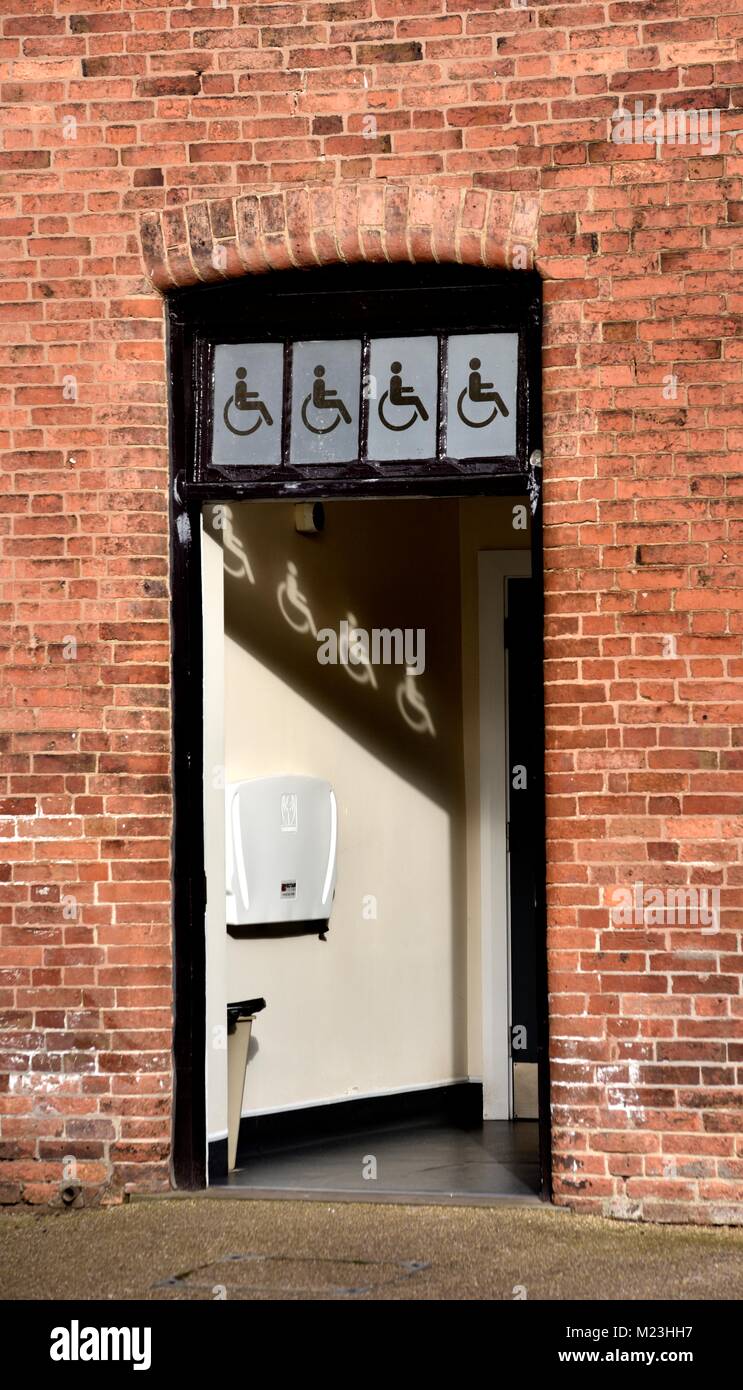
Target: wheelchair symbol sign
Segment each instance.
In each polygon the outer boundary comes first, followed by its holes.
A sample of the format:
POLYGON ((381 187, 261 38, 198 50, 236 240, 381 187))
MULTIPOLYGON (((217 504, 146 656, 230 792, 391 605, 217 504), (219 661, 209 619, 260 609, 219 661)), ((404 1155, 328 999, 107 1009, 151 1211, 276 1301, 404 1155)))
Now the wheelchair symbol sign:
POLYGON ((485 428, 491 423, 499 412, 505 417, 509 416, 509 411, 498 391, 495 390, 492 382, 483 382, 480 370, 481 363, 479 357, 473 357, 470 361, 470 370, 468 384, 462 389, 457 402, 457 412, 463 423, 471 428, 485 428), (493 402, 493 408, 485 418, 475 419, 470 418, 463 407, 465 398, 476 405, 493 402))
POLYGON ((270 428, 273 424, 273 419, 265 403, 260 399, 259 392, 249 390, 247 384, 247 369, 239 366, 236 371, 235 390, 225 403, 223 417, 226 428, 232 433, 239 436, 251 435, 265 423, 270 428), (251 413, 256 417, 252 423, 242 428, 232 421, 238 418, 240 410, 247 416, 251 413))
POLYGON ((332 432, 342 420, 351 425, 351 417, 345 404, 335 389, 327 386, 325 379, 326 367, 321 363, 315 366, 313 388, 304 399, 301 410, 302 422, 311 433, 321 435, 332 432), (321 417, 329 421, 325 424, 313 424, 306 413, 311 404, 315 418, 321 417))
POLYGON ((359 431, 361 372, 361 344, 359 340, 341 341, 311 341, 294 343, 292 357, 292 406, 290 452, 291 463, 297 464, 353 462, 359 457, 359 431))
POLYGON ((393 339, 373 339, 370 348, 370 374, 374 392, 369 404, 369 458, 383 460, 430 458, 436 455, 436 438, 438 383, 438 345, 435 337, 409 337, 393 339))
POLYGON ((427 421, 429 417, 428 412, 413 386, 404 385, 401 374, 403 365, 398 361, 392 361, 390 369, 389 385, 379 400, 378 409, 379 418, 386 429, 397 432, 405 431, 412 427, 418 418, 427 421), (398 410, 400 406, 404 411, 412 411, 405 420, 400 418, 398 410), (385 413, 385 403, 387 403, 388 414, 392 415, 393 408, 397 417, 394 423, 385 413))
POLYGON ((281 415, 283 384, 283 345, 279 343, 253 343, 240 345, 220 345, 215 349, 214 370, 214 418, 212 452, 213 466, 275 466, 281 463, 281 415))
POLYGON ((448 340, 447 445, 448 456, 455 458, 489 457, 514 454, 516 449, 516 416, 518 353, 518 334, 451 335, 448 340))

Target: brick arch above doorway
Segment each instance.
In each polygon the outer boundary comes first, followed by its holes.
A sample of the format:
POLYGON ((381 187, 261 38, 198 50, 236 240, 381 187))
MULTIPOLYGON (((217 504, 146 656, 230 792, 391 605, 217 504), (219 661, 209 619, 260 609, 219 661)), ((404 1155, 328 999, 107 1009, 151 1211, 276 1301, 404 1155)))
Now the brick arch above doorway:
POLYGON ((148 277, 161 292, 203 283, 217 283, 247 274, 348 262, 452 262, 503 269, 532 269, 535 264, 539 223, 539 198, 534 194, 444 187, 428 184, 376 182, 247 194, 233 199, 217 198, 142 216, 140 227, 142 257, 148 277))

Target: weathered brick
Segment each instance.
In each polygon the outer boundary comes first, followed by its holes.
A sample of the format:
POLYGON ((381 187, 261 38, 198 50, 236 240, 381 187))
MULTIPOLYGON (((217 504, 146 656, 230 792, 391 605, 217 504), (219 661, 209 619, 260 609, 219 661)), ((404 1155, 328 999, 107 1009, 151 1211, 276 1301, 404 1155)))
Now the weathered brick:
POLYGON ((228 259, 217 277, 337 260, 454 259, 506 267, 535 264, 545 283, 544 357, 547 828, 555 1198, 585 1211, 711 1221, 741 1219, 740 1092, 743 1028, 739 959, 743 766, 743 484, 740 191, 732 109, 741 106, 740 17, 683 14, 674 0, 487 10, 419 0, 364 1, 151 7, 69 14, 47 4, 4 20, 12 70, 0 89, 7 112, 0 222, 6 272, 0 378, 10 434, 5 455, 0 632, 5 670, 0 798, 0 991, 4 1027, 0 1079, 5 1202, 59 1200, 63 1156, 73 1151, 90 1192, 168 1186, 171 1091, 170 826, 167 372, 160 291, 210 278, 216 244, 228 259), (611 919, 607 892, 636 884, 680 890, 702 882, 720 889, 720 932, 611 919), (610 140, 612 113, 642 107, 722 112, 719 149, 610 140), (67 633, 78 633, 81 679, 68 679, 58 658, 67 633), (45 1102, 9 1089, 9 1071, 37 1080, 45 1102), (71 893, 80 904, 80 927, 70 934, 60 910, 71 893), (78 401, 62 400, 65 374, 78 377, 78 401))

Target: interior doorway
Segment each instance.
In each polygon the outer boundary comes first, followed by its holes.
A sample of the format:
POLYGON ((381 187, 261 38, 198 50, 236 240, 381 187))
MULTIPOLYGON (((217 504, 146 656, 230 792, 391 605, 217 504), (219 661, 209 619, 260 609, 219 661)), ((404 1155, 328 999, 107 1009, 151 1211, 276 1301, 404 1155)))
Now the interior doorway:
MULTIPOLYGON (((536 1013, 536 978, 523 951, 524 913, 509 884, 510 758, 505 624, 510 583, 530 583, 529 533, 519 525, 524 504, 514 497, 315 502, 310 509, 285 502, 216 504, 202 511, 205 862, 207 879, 207 1098, 210 1183, 245 1192, 529 1199, 539 1192, 537 1108, 525 1106, 519 1080, 523 1001, 536 1013), (256 913, 224 908, 238 895, 233 789, 269 789, 282 777, 281 791, 315 778, 330 786, 337 810, 337 876, 327 919, 302 921, 291 898, 285 920, 254 921, 256 913), (252 1027, 234 1169, 227 1164, 229 1072, 235 1064, 223 1027, 228 1004, 245 999, 266 999, 252 1027)), ((272 854, 258 822, 239 828, 245 846, 245 901, 258 883, 260 857, 272 854)), ((515 656, 508 669, 514 691, 520 678, 515 656)), ((277 854, 286 847, 277 813, 277 854)))

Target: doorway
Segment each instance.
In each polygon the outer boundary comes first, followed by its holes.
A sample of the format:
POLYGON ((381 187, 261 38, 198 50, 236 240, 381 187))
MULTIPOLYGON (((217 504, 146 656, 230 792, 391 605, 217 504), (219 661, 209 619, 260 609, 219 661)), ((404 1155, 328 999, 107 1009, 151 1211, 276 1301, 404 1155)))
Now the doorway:
MULTIPOLYGON (((534 714, 531 723, 532 747, 541 750, 541 577, 539 456, 532 446, 538 438, 539 403, 538 372, 539 292, 535 276, 498 276, 451 267, 418 269, 386 267, 378 271, 343 271, 271 277, 271 285, 251 283, 225 290, 194 291, 173 297, 171 319, 173 378, 173 573, 176 817, 175 840, 176 1012, 175 1048, 177 1083, 175 1122, 175 1176, 179 1186, 201 1185, 207 1181, 208 1130, 217 1146, 222 1142, 218 1130, 207 1124, 206 1099, 210 1071, 219 1072, 219 1063, 209 1062, 212 1051, 226 1053, 222 1006, 207 1020, 203 1000, 216 976, 208 920, 211 913, 224 915, 224 895, 218 887, 218 854, 208 872, 210 827, 224 816, 224 783, 231 776, 225 755, 206 745, 215 722, 207 717, 210 679, 219 667, 208 657, 220 632, 211 600, 202 614, 202 574, 207 588, 209 568, 215 566, 212 535, 202 528, 202 515, 211 507, 242 508, 261 517, 261 532, 271 509, 282 506, 293 519, 292 528, 305 544, 302 566, 284 552, 281 575, 272 577, 270 592, 279 604, 279 618, 285 637, 305 637, 300 618, 293 625, 286 617, 311 599, 304 575, 308 555, 320 553, 321 545, 296 522, 296 508, 312 511, 321 498, 333 523, 326 535, 345 536, 350 556, 371 554, 362 532, 373 512, 381 519, 385 506, 408 507, 408 521, 402 526, 400 554, 418 526, 427 540, 441 532, 443 509, 458 513, 454 531, 461 543, 461 511, 508 505, 529 519, 525 546, 513 545, 513 537, 502 547, 531 553, 534 580, 526 659, 530 670, 520 692, 534 714), (334 367, 330 383, 331 343, 323 343, 326 390, 316 400, 311 388, 302 395, 302 343, 312 337, 310 320, 319 314, 324 325, 338 318, 347 337, 356 329, 362 349, 358 366, 366 383, 375 352, 375 333, 399 334, 401 312, 407 329, 430 337, 387 337, 386 354, 392 340, 403 365, 396 385, 393 374, 384 391, 388 419, 401 420, 406 409, 403 427, 424 416, 433 423, 417 446, 399 448, 386 460, 384 446, 374 443, 366 391, 355 416, 349 389, 334 367), (330 392, 340 394, 360 433, 359 454, 348 463, 308 460, 296 453, 292 432, 296 404, 307 407, 309 424, 320 425, 330 392), (269 421, 284 421, 275 455, 262 454, 247 471, 230 444, 218 443, 215 401, 225 395, 225 425, 231 437, 240 431, 255 391, 269 421), (483 328, 503 330, 508 353, 516 352, 517 373, 510 378, 506 366, 475 373, 472 335, 483 328), (461 432, 497 417, 493 443, 474 455, 461 432), (258 365, 271 356, 266 347, 283 340, 283 352, 274 358, 274 378, 256 384, 258 365), (428 386, 411 396, 418 368, 438 375, 439 388, 428 386), (264 341, 265 352, 252 357, 249 371, 241 365, 248 352, 244 339, 264 341), (444 404, 447 389, 461 418, 460 436, 453 427, 452 407, 444 404), (445 323, 464 336, 457 340, 440 332, 445 323), (284 398, 274 393, 283 362, 284 398), (461 365, 457 360, 458 343, 466 349, 461 365), (428 343, 439 344, 432 356, 426 357, 428 343), (220 356, 219 343, 233 345, 220 356), (506 429, 501 416, 513 421, 506 429), (247 393, 243 403, 241 381, 247 393)), ((398 680, 386 688, 373 720, 363 703, 372 689, 357 691, 347 670, 334 673, 354 696, 351 729, 341 727, 351 705, 348 698, 335 708, 327 686, 321 715, 333 725, 338 743, 351 737, 357 746, 418 799, 433 824, 448 820, 446 854, 433 840, 419 862, 409 853, 406 886, 398 863, 396 873, 403 886, 400 903, 408 892, 407 931, 418 922, 419 950, 412 952, 417 971, 429 984, 423 1016, 406 1035, 426 1056, 400 1078, 395 1076, 403 1049, 392 1027, 387 1045, 367 1014, 368 1031, 376 1040, 367 1050, 383 1059, 386 1044, 391 1065, 372 1075, 366 1059, 339 1095, 338 1078, 315 1095, 297 1090, 302 1074, 309 1087, 306 1060, 298 1046, 280 1075, 292 1077, 293 1092, 267 1093, 271 1061, 275 1065, 281 1048, 265 1046, 280 1019, 281 974, 274 981, 274 1009, 271 1024, 271 998, 256 1024, 254 1041, 264 1053, 257 1066, 255 1044, 248 1062, 246 1136, 261 1143, 302 1139, 310 1122, 315 1137, 329 1124, 338 1140, 337 1122, 342 1108, 342 1127, 355 1116, 354 1137, 375 1128, 401 1125, 419 1129, 440 1123, 472 1134, 484 1125, 521 1123, 539 1130, 540 1174, 527 1184, 532 1190, 541 1183, 542 1196, 549 1193, 549 1109, 539 1101, 540 1122, 513 1120, 514 1094, 511 1023, 508 1005, 499 1011, 497 1053, 502 1078, 500 1110, 488 1116, 485 1091, 493 1085, 487 1055, 491 1035, 483 1035, 484 1003, 480 979, 474 992, 472 974, 477 961, 480 968, 483 941, 472 928, 474 898, 468 878, 476 865, 478 913, 480 917, 482 816, 479 760, 475 776, 466 768, 465 743, 472 734, 472 717, 465 721, 461 715, 467 659, 462 639, 462 606, 460 600, 458 640, 451 643, 453 623, 449 621, 449 652, 458 641, 460 674, 456 681, 449 672, 451 690, 458 689, 460 759, 442 738, 458 721, 436 719, 418 678, 423 672, 397 672, 398 680), (400 736, 403 725, 412 745, 430 739, 436 746, 434 757, 411 753, 400 736), (464 785, 457 814, 441 802, 451 795, 458 775, 464 785), (414 910, 430 889, 431 906, 426 916, 414 910), (454 917, 468 924, 464 936, 451 930, 454 917), (448 942, 449 957, 442 971, 442 942, 448 942), (448 925, 440 913, 443 902, 450 904, 448 925), (481 1055, 476 1066, 473 1036, 477 1037, 481 1055), (431 1009, 438 1006, 438 1029, 434 1028, 431 1009), (448 873, 445 886, 435 878, 448 873), (428 1064, 439 1049, 433 1068, 428 1064), (473 803, 472 782, 477 784, 473 803)), ((535 765, 529 784, 536 818, 534 915, 539 937, 536 978, 537 1042, 541 1098, 546 1087, 546 996, 543 966, 543 878, 538 869, 543 847, 541 768, 535 765)), ((248 643, 263 649, 246 651, 249 658, 268 671, 275 682, 312 704, 307 688, 297 690, 297 673, 282 669, 280 655, 271 650, 271 633, 251 630, 248 643)), ((387 539, 394 531, 377 521, 372 528, 381 569, 392 553, 387 539)), ((451 576, 455 569, 461 597, 465 580, 464 568, 451 566, 438 569, 444 604, 453 591, 451 576)), ((228 598, 223 534, 218 544, 219 582, 225 585, 224 613, 232 623, 228 598)), ((478 591, 477 555, 494 543, 471 547, 472 571, 466 583, 478 591)), ((361 617, 352 608, 338 609, 328 621, 330 626, 361 617)), ((510 946, 506 952, 505 981, 507 994, 512 994, 510 946)), ((369 957, 358 950, 351 967, 363 973, 369 957)), ((497 878, 508 908, 508 873, 497 878)), ((501 762, 506 769, 505 722, 501 724, 501 762)), ((380 897, 372 888, 361 896, 373 913, 373 899, 380 897)), ((332 916, 326 943, 311 942, 318 950, 334 940, 332 916)), ((320 1048, 326 1075, 332 1048, 320 1048)), ((254 780, 255 763, 248 763, 243 781, 254 780)), ((494 339, 486 333, 476 340, 487 350, 494 339)), ((386 939, 397 947, 406 938, 393 932, 386 939)), ((396 1021, 405 1014, 397 1004, 389 1012, 396 1021)), ((231 550, 230 567, 239 570, 239 557, 231 550)), ((403 629, 418 630, 414 613, 403 629)), ((486 1163, 503 1150, 493 1143, 486 1163)), ((228 960, 222 919, 223 967, 228 960)), ((264 427, 250 419, 244 433, 264 427)), ((477 601, 467 608, 468 619, 479 610, 477 601)), ((507 821, 501 821, 504 860, 507 821)), ((251 717, 250 701, 242 701, 244 716, 251 717)), ((392 835, 393 847, 404 843, 404 837, 392 835)), ((239 686, 229 678, 231 699, 239 686)), ((380 969, 390 968, 383 950, 380 969)), ((364 1195, 369 1199, 369 1181, 364 1177, 364 1195)), ((529 1141, 529 1160, 531 1164, 535 1145, 529 1141)), ((218 1179, 219 1159, 217 1154, 213 1176, 218 1179)), ((474 639, 479 663, 479 631, 474 639)), ((427 1190, 418 1164, 421 1190, 427 1190)), ((407 1157, 400 1152, 399 1162, 404 1168, 407 1157)), ((501 592, 505 608, 505 574, 501 592)), ((420 821, 420 808, 410 819, 420 821)), ((421 985, 413 970, 412 984, 421 985)), ((504 983, 502 951, 499 966, 504 983)), ((407 579, 416 566, 408 565, 407 579)), ((383 426, 391 428, 379 411, 383 426)), ((506 668, 501 645, 501 667, 506 668)))
MULTIPOLYGON (((523 504, 510 498, 315 502, 310 512, 287 501, 205 506, 202 517, 204 644, 204 811, 207 888, 207 1092, 210 1183, 239 1191, 528 1199, 539 1191, 537 1110, 524 1107, 517 1087, 521 1023, 511 1001, 526 999, 535 1014, 536 977, 522 978, 523 911, 509 890, 507 697, 505 627, 509 583, 529 584, 529 532, 513 528, 523 504), (235 787, 256 788, 280 777, 327 781, 337 806, 337 884, 328 920, 228 921, 225 907, 235 892, 232 818, 225 808, 235 787), (223 1032, 227 1006, 243 998, 266 998, 253 1025, 234 1170, 227 1171, 227 1091, 231 1057, 223 1032), (368 661, 343 660, 343 624, 368 642, 368 661)), ((241 827, 250 878, 251 856, 269 854, 259 825, 241 827)), ((517 690, 520 672, 512 660, 512 683, 517 690)))

